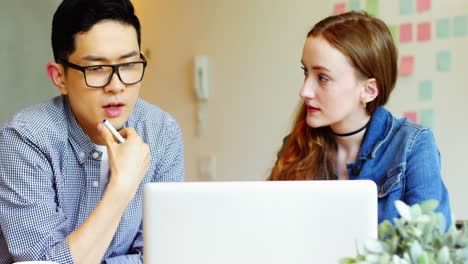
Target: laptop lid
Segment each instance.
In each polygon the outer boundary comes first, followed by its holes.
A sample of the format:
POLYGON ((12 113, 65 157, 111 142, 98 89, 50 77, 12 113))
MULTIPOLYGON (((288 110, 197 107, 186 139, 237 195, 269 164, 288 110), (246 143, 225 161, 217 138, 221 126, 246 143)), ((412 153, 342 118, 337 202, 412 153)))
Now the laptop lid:
POLYGON ((195 182, 173 183, 150 183, 144 187, 144 261, 149 264, 185 264, 189 263, 204 264, 258 264, 262 263, 275 264, 293 263, 298 264, 325 263, 335 263, 343 257, 356 256, 358 244, 368 239, 377 237, 377 194, 376 185, 371 181, 294 181, 278 182, 195 182))

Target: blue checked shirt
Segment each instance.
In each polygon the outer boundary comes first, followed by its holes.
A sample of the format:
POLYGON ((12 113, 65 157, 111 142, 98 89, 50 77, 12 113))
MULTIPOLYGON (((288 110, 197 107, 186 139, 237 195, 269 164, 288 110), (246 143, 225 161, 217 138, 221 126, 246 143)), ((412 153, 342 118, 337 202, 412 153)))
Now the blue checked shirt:
MULTIPOLYGON (((100 167, 102 154, 79 126, 71 111, 67 97, 59 96, 41 104, 28 108, 17 114, 0 129, 0 264, 32 260, 51 260, 60 263, 73 263, 66 237, 85 221, 101 199, 100 183, 100 167)), ((125 211, 112 241, 104 256, 103 263, 143 263, 142 211, 142 187, 144 183, 151 182, 184 181, 184 161, 181 131, 175 120, 168 114, 156 107, 140 99, 136 104, 134 110, 126 124, 127 127, 133 127, 144 141, 149 144, 152 158, 150 168, 136 194, 125 211)))

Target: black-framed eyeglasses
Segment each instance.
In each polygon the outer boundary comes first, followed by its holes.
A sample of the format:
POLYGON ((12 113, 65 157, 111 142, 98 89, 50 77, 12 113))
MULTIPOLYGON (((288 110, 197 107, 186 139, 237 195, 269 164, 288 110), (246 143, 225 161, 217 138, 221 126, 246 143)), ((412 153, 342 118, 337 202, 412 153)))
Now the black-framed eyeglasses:
POLYGON ((114 74, 116 72, 120 81, 126 85, 130 85, 138 83, 143 79, 145 69, 147 65, 147 62, 143 54, 140 54, 141 61, 130 62, 118 64, 97 65, 87 66, 82 66, 74 64, 68 61, 63 59, 59 59, 58 62, 68 67, 81 71, 84 75, 85 81, 87 86, 94 88, 102 88, 108 85, 111 81, 114 74))

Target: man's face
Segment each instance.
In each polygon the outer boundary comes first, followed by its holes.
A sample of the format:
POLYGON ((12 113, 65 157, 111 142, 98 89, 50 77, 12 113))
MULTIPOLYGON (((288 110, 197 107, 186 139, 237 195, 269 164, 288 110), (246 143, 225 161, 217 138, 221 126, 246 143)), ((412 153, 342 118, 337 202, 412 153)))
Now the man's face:
MULTIPOLYGON (((109 84, 102 88, 91 88, 86 84, 84 75, 81 71, 68 67, 65 72, 64 86, 60 89, 62 93, 68 96, 72 111, 81 127, 94 143, 102 145, 104 144, 98 135, 97 124, 104 119, 109 120, 116 129, 120 129, 127 120, 132 112, 139 95, 140 83, 129 85, 124 84, 119 78, 115 72, 109 84)), ((78 33, 75 37, 75 45, 76 49, 68 58, 69 62, 83 67, 96 65, 109 64, 117 64, 130 62, 141 61, 140 56, 140 51, 137 39, 137 33, 133 26, 110 20, 105 20, 93 26, 88 32, 82 33, 78 33)), ((99 66, 96 69, 92 68, 91 71, 99 71, 99 66)), ((88 71, 87 76, 89 81, 88 71)))

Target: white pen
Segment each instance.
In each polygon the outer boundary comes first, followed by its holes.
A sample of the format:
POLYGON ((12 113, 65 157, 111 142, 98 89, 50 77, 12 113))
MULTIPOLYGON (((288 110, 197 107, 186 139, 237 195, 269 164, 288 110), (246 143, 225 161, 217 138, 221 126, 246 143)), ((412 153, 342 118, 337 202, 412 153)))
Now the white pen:
POLYGON ((119 143, 124 143, 125 141, 125 140, 117 131, 112 125, 110 122, 105 119, 104 118, 103 123, 116 138, 118 139, 119 143))

